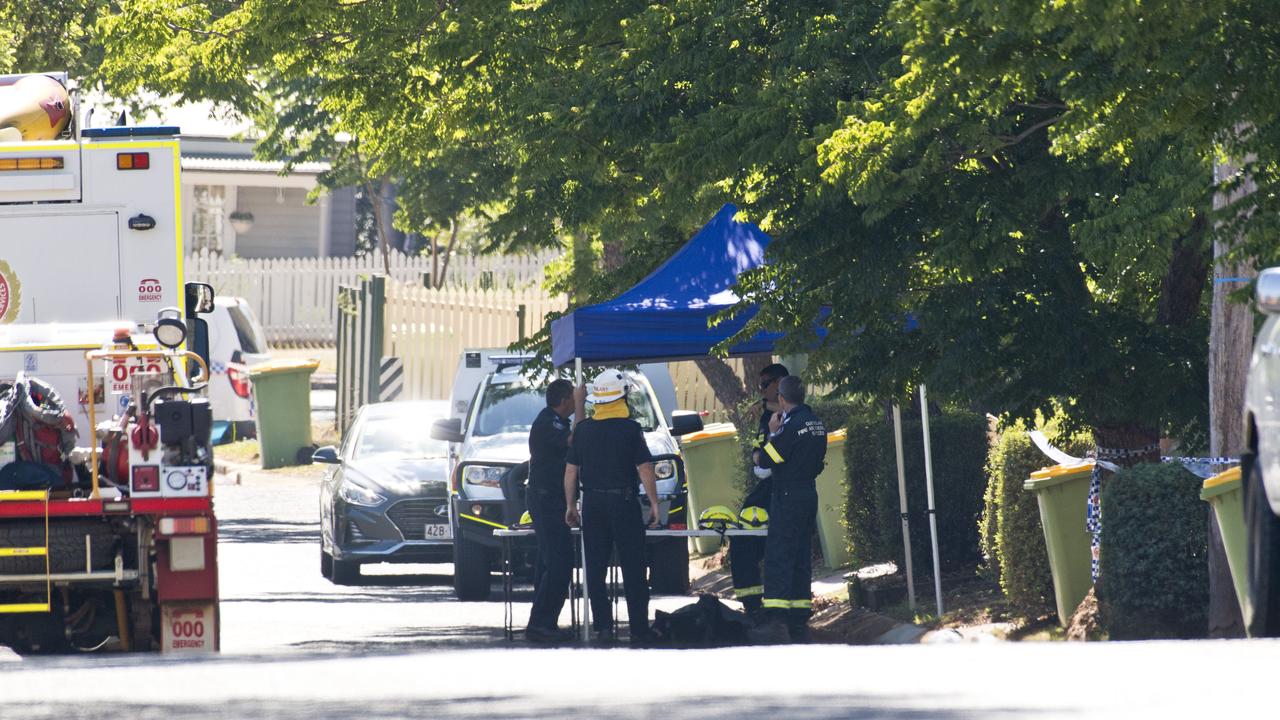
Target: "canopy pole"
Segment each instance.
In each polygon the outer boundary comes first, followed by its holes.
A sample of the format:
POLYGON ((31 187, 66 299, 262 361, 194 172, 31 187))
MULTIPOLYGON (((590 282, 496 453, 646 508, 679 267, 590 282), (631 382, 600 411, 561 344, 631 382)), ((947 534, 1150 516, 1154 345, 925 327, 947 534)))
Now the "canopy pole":
POLYGON ((941 619, 944 611, 940 575, 940 568, 939 551, 937 537, 936 514, 929 420, 926 389, 925 385, 921 384, 919 388, 921 408, 928 509, 931 536, 937 616, 941 619))
POLYGON ((908 505, 905 481, 904 456, 901 413, 900 406, 895 404, 893 408, 893 417, 901 524, 905 563, 905 572, 908 592, 909 606, 914 615, 916 608, 916 601, 912 564, 912 554, 909 533, 908 505))
MULTIPOLYGON (((585 642, 590 642, 591 611, 585 552, 585 538, 581 530, 581 515, 579 515, 579 530, 578 539, 581 551, 582 567, 582 583, 583 621, 581 633, 581 639, 585 642)), ((575 389, 583 384, 583 363, 580 357, 574 358, 575 389)), ((575 422, 580 422, 586 418, 577 418, 575 422)))

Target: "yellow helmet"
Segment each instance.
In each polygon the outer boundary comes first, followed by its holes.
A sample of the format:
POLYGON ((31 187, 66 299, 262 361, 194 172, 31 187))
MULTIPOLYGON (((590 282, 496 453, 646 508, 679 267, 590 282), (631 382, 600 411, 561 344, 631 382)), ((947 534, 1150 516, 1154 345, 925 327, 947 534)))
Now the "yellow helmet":
POLYGON ((766 509, 756 506, 750 506, 743 508, 739 516, 740 522, 743 527, 750 529, 762 529, 768 526, 769 517, 766 509))
POLYGON ((737 518, 733 512, 723 505, 715 505, 704 510, 699 516, 698 525, 701 529, 721 531, 732 528, 739 528, 740 525, 737 518))

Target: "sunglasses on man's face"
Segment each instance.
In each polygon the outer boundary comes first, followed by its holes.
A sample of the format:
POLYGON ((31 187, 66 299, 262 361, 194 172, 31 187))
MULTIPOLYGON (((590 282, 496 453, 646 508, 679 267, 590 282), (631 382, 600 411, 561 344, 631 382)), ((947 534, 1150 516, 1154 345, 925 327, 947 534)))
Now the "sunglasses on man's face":
POLYGON ((770 379, 761 380, 759 387, 760 390, 765 390, 771 385, 779 379, 777 378, 768 378, 770 379))

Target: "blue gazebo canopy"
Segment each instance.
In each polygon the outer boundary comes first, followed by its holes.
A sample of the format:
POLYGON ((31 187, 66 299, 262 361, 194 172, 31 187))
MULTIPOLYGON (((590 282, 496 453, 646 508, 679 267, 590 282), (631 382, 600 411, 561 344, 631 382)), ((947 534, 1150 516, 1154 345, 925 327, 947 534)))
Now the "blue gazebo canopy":
MULTIPOLYGON (((754 224, 733 220, 738 208, 728 203, 661 267, 613 300, 579 308, 552 323, 552 361, 559 367, 579 358, 587 364, 669 361, 707 356, 713 347, 740 331, 758 310, 753 306, 713 328, 708 326, 709 319, 740 301, 732 289, 741 273, 765 264, 764 253, 772 239, 754 224)), ((771 352, 782 333, 761 333, 729 348, 732 355, 771 352)))

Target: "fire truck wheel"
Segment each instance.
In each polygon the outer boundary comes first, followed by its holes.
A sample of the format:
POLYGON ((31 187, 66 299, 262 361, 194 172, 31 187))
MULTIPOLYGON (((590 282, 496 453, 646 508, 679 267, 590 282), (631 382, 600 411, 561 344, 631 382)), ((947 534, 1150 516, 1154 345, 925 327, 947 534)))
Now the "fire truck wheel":
MULTIPOLYGON (((48 529, 49 571, 55 573, 84 572, 87 554, 90 570, 108 570, 114 567, 114 536, 109 525, 99 522, 85 523, 83 522, 50 524, 48 529)), ((0 548, 45 546, 45 527, 43 521, 6 524, 0 527, 0 548)), ((38 556, 19 556, 15 557, 0 557, 0 574, 42 574, 46 571, 45 558, 38 556)))
POLYGON ((322 547, 321 552, 321 557, 320 570, 323 577, 327 579, 331 579, 333 575, 333 559, 331 553, 325 552, 322 547))
POLYGON ((359 567, 359 563, 355 562, 347 561, 334 560, 331 579, 334 584, 341 585, 351 585, 358 584, 361 577, 359 567))

